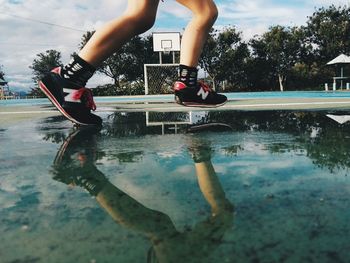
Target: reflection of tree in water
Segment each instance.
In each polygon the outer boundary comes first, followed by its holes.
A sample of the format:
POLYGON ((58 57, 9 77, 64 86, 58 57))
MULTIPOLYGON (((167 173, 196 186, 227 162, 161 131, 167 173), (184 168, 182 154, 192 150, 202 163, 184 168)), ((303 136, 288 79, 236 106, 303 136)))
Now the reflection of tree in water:
POLYGON ((113 160, 117 159, 119 162, 120 163, 132 163, 137 162, 141 160, 144 154, 144 152, 142 151, 130 151, 132 152, 128 152, 110 153, 108 155, 108 159, 113 160))
POLYGON ((66 136, 64 132, 54 132, 50 133, 46 133, 42 139, 45 141, 48 141, 58 144, 64 141, 64 140, 66 136))
MULTIPOLYGON (((345 124, 341 125, 326 117, 327 111, 307 112, 295 111, 210 111, 196 124, 211 123, 215 122, 228 124, 233 127, 233 132, 245 132, 250 131, 289 134, 294 137, 294 141, 290 142, 277 141, 273 143, 266 144, 266 149, 272 153, 281 153, 291 151, 306 151, 308 156, 313 160, 315 164, 321 167, 326 167, 333 171, 338 168, 343 168, 350 167, 350 139, 347 133, 349 129, 350 124, 345 124)), ((110 116, 107 122, 102 129, 101 134, 110 137, 118 137, 141 136, 151 134, 160 134, 159 127, 147 127, 145 113, 143 112, 117 112, 110 116)), ((39 125, 39 129, 44 135, 44 140, 51 141, 57 143, 62 142, 66 132, 62 129, 61 118, 56 117, 54 118, 49 118, 39 125)), ((132 162, 142 157, 142 152, 128 153, 119 153, 114 157, 123 162, 132 162)), ((243 150, 241 145, 232 145, 223 148, 223 153, 230 156, 235 155, 240 151, 243 150)), ((179 133, 186 132, 191 125, 182 125, 178 131, 179 133)), ((180 114, 168 112, 162 117, 172 119, 172 114, 176 115, 180 114)), ((347 112, 338 112, 335 114, 347 114, 347 112)))
POLYGON ((39 122, 36 128, 40 133, 43 137, 41 138, 45 141, 48 141, 54 143, 60 144, 61 143, 65 140, 66 136, 66 127, 62 127, 62 120, 64 120, 64 117, 60 116, 52 116, 54 117, 50 117, 46 118, 39 122))
POLYGON ((245 149, 240 145, 231 145, 223 148, 223 153, 227 156, 237 156, 239 151, 241 151, 245 149))
POLYGON ((343 127, 339 127, 338 128, 336 124, 334 127, 329 127, 325 129, 320 130, 319 134, 317 137, 301 142, 306 149, 308 156, 312 159, 314 163, 320 167, 326 167, 332 172, 338 169, 350 168, 350 138, 348 134, 349 125, 343 127))
MULTIPOLYGON (((307 152, 307 156, 312 159, 315 164, 322 168, 327 168, 332 172, 337 169, 350 168, 350 137, 348 134, 350 124, 338 124, 326 116, 327 112, 323 111, 313 112, 272 111, 251 112, 223 112, 210 112, 208 119, 212 122, 222 122, 229 123, 235 131, 253 131, 274 132, 290 134, 296 137, 292 143, 287 143, 279 142, 267 144, 266 149, 273 153, 280 153, 299 150, 307 152)), ((243 147, 236 145, 224 148, 227 153, 236 154, 243 147)), ((347 114, 347 112, 337 112, 337 114, 347 114)))
POLYGON ((259 111, 255 112, 247 111, 222 111, 218 112, 209 112, 209 122, 221 122, 229 124, 237 131, 262 131, 285 132, 292 134, 309 133, 315 128, 320 127, 328 122, 329 125, 329 119, 325 117, 325 113, 317 112, 303 112, 281 111, 259 111))
MULTIPOLYGON (((217 122, 231 125, 234 131, 244 132, 249 131, 267 132, 286 133, 294 136, 295 140, 290 143, 279 142, 267 144, 266 149, 273 153, 281 153, 291 151, 306 151, 308 157, 312 159, 315 164, 321 167, 325 167, 333 171, 338 168, 343 168, 350 167, 350 138, 347 133, 350 124, 346 124, 340 125, 327 117, 328 112, 324 111, 311 112, 293 111, 261 111, 257 112, 239 111, 209 111, 207 115, 203 117, 199 124, 217 122)), ((155 133, 159 135, 159 130, 154 128, 145 126, 144 118, 144 113, 131 113, 123 116, 121 114, 115 115, 116 120, 112 126, 113 134, 126 135, 130 134, 134 135, 149 134, 155 133)), ((232 145, 223 148, 223 153, 230 156, 235 155, 242 150, 242 145, 232 145)), ((187 130, 185 125, 183 131, 187 130)), ((340 111, 336 114, 342 114, 340 111)))

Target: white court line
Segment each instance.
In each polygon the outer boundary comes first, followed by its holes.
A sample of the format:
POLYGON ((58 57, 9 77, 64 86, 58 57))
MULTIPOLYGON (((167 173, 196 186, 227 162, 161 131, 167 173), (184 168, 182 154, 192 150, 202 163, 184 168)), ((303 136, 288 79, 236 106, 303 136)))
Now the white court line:
MULTIPOLYGON (((122 111, 129 111, 134 110, 141 111, 139 110, 146 111, 156 111, 173 110, 186 109, 194 111, 197 110, 205 110, 205 111, 209 110, 230 109, 251 108, 261 107, 282 106, 295 106, 316 105, 320 105, 320 106, 324 105, 345 104, 349 104, 349 109, 350 107, 350 99, 349 101, 333 102, 311 102, 289 103, 276 103, 254 104, 238 104, 234 105, 226 104, 224 106, 211 108, 191 107, 157 107, 159 108, 154 107, 138 109, 126 108, 128 109, 121 108, 115 110, 122 111)), ((274 108, 271 109, 274 110, 274 108)))
POLYGON ((332 102, 305 102, 287 103, 279 103, 261 104, 250 104, 232 105, 227 105, 228 108, 247 107, 258 107, 277 106, 293 106, 312 105, 323 105, 342 104, 350 104, 350 101, 336 101, 332 102))
MULTIPOLYGON (((227 104, 221 107, 213 108, 189 107, 182 107, 178 106, 174 107, 154 107, 146 108, 148 107, 138 108, 121 108, 105 107, 101 107, 101 109, 95 112, 114 111, 153 111, 176 110, 183 109, 196 110, 201 110, 224 109, 233 109, 246 108, 267 107, 280 106, 284 107, 289 106, 300 106, 321 105, 319 106, 325 105, 348 104, 350 105, 350 99, 349 101, 317 102, 307 102, 285 103, 271 103, 249 104, 227 104)), ((23 114, 32 114, 55 113, 60 113, 57 111, 48 110, 46 111, 27 111, 5 112, 0 112, 0 115, 23 114)))

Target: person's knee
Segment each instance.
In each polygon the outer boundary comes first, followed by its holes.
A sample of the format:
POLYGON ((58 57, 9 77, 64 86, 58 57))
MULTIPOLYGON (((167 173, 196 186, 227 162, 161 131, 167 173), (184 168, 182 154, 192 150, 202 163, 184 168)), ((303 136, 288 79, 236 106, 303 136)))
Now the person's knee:
POLYGON ((202 16, 202 18, 203 22, 209 26, 212 26, 215 22, 218 16, 218 10, 215 4, 211 4, 207 6, 201 16, 202 16))
POLYGON ((218 10, 216 6, 217 5, 213 5, 209 8, 208 15, 208 20, 212 22, 214 24, 218 17, 218 10))

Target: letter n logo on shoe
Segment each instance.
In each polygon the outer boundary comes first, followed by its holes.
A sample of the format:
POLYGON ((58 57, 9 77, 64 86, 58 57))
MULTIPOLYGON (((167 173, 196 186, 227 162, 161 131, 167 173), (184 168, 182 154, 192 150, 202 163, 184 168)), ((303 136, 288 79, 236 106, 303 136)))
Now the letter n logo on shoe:
POLYGON ((205 100, 209 94, 209 91, 206 91, 201 87, 197 94, 197 95, 202 97, 202 100, 205 100))
POLYGON ((74 102, 79 103, 81 102, 80 97, 79 95, 78 98, 76 94, 80 91, 79 90, 71 89, 64 88, 63 91, 66 94, 64 98, 66 102, 74 102))

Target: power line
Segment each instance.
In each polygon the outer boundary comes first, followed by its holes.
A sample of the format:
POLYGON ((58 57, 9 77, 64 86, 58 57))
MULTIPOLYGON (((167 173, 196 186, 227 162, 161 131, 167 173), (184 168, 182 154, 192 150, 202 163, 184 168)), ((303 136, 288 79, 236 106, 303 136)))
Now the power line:
POLYGON ((39 46, 46 47, 61 46, 68 47, 75 47, 76 49, 76 46, 72 45, 66 46, 68 45, 59 45, 56 43, 52 44, 46 43, 48 44, 36 43, 22 43, 6 42, 0 41, 0 45, 4 45, 17 46, 31 46, 35 47, 39 46))
POLYGON ((63 28, 63 29, 76 31, 81 32, 86 32, 86 31, 79 29, 78 29, 71 27, 66 26, 53 23, 44 21, 31 18, 27 17, 19 16, 14 14, 10 14, 5 12, 0 11, 0 14, 6 15, 11 17, 28 21, 38 23, 47 25, 57 27, 63 28))

